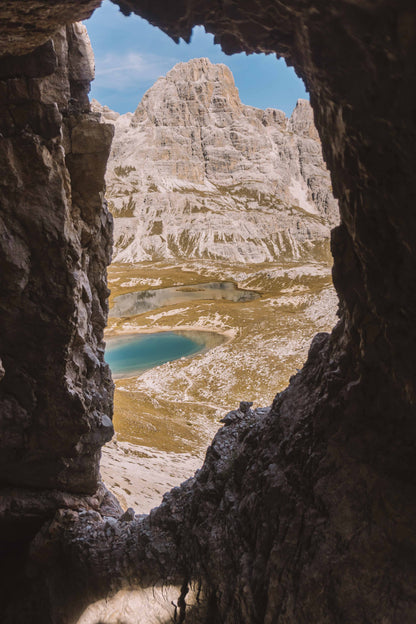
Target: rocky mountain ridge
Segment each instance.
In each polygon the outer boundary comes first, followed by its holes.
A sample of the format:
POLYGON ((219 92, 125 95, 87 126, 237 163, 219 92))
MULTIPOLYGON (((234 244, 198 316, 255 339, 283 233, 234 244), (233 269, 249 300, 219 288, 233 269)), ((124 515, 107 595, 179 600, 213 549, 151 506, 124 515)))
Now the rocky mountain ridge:
POLYGON ((259 263, 272 261, 327 258, 329 229, 338 221, 337 201, 332 196, 330 178, 324 162, 311 108, 307 100, 299 100, 289 120, 282 111, 271 109, 262 110, 242 104, 231 71, 223 64, 214 65, 207 59, 201 58, 178 64, 149 89, 135 111, 121 116, 93 101, 93 108, 102 118, 115 124, 115 135, 106 178, 109 204, 115 218, 115 261, 124 262, 186 257, 223 259, 232 262, 259 263))

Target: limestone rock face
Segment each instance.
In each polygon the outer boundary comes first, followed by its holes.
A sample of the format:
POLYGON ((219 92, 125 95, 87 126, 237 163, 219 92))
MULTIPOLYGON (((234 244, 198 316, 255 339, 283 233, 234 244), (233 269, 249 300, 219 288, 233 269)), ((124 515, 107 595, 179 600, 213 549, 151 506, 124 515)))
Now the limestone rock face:
POLYGON ((1 375, 0 392, 0 471, 2 485, 32 487, 92 494, 97 489, 100 446, 112 436, 111 410, 112 384, 109 370, 104 361, 103 331, 106 321, 108 292, 105 279, 105 270, 111 255, 111 217, 103 200, 105 168, 113 134, 112 125, 100 123, 98 117, 89 111, 88 92, 95 67, 85 25, 75 24, 62 29, 50 40, 32 53, 5 64, 0 85, 1 115, 0 168, 2 183, 0 187, 0 258, 2 285, 0 296, 0 324, 3 329, 0 340, 1 375))
POLYGON ((0 43, 0 64, 4 62, 8 66, 15 61, 17 57, 25 56, 26 67, 33 62, 33 50, 43 44, 59 31, 66 24, 75 23, 88 18, 92 13, 94 9, 100 6, 102 0, 56 0, 46 3, 42 0, 26 0, 21 3, 17 3, 13 0, 4 0, 1 7, 2 29, 2 37, 0 43))
POLYGON ((262 110, 242 104, 230 70, 223 64, 213 65, 208 59, 200 58, 176 65, 165 77, 159 79, 145 95, 134 113, 116 117, 96 103, 94 110, 102 112, 104 118, 113 117, 116 130, 107 173, 107 194, 115 219, 115 261, 132 261, 179 257, 214 258, 242 262, 254 262, 321 257, 330 229, 338 220, 337 204, 331 193, 329 174, 323 161, 320 143, 313 121, 312 109, 307 101, 299 100, 291 118, 287 119, 283 112, 272 109, 262 110))

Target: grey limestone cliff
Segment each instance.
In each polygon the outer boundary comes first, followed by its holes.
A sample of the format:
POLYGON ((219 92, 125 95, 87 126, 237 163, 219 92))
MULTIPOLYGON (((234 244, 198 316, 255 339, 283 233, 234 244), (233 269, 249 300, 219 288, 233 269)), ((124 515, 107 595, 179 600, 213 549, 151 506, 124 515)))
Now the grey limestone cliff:
POLYGON ((262 110, 241 103, 231 71, 223 64, 214 65, 204 57, 177 65, 148 90, 134 113, 120 116, 94 102, 93 108, 115 124, 115 137, 107 171, 107 194, 115 219, 115 260, 124 262, 177 257, 211 258, 254 263, 322 257, 331 226, 336 224, 338 217, 337 203, 332 195, 329 174, 323 161, 320 142, 313 120, 312 110, 307 100, 299 100, 289 120, 282 111, 271 109, 262 110))

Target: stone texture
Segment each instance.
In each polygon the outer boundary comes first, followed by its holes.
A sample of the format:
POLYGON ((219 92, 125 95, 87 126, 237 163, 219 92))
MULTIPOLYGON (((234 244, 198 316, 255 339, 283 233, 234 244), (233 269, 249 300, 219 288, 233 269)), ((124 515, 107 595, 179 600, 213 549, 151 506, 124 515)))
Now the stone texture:
POLYGON ((30 54, 23 60, 31 62, 33 50, 47 41, 60 30, 62 26, 87 19, 100 4, 102 0, 32 0, 17 3, 13 0, 4 0, 1 7, 2 17, 2 36, 0 44, 0 62, 8 65, 20 62, 15 58, 30 54))
MULTIPOLYGON (((0 356, 2 361, 0 391, 0 467, 1 525, 2 578, 9 578, 11 585, 3 581, 0 599, 2 615, 5 603, 17 590, 13 572, 26 551, 28 541, 46 520, 62 505, 77 508, 94 505, 85 495, 94 495, 99 485, 100 446, 112 436, 112 383, 109 370, 104 361, 103 331, 107 313, 106 267, 111 257, 111 218, 103 200, 105 168, 114 128, 99 122, 96 115, 90 113, 87 94, 94 69, 85 27, 75 24, 57 31, 54 39, 12 64, 4 63, 14 71, 2 73, 0 84, 1 113, 0 168, 2 182, 0 186, 0 257, 2 289, 0 295, 0 356), (79 148, 82 140, 89 140, 88 153, 79 148)), ((94 503, 97 509, 105 496, 100 494, 94 503)))
POLYGON ((111 412, 112 384, 108 368, 103 361, 103 330, 106 320, 108 293, 105 280, 105 268, 111 256, 111 218, 103 202, 105 165, 111 145, 112 128, 99 123, 96 115, 89 114, 88 91, 94 68, 85 26, 77 24, 59 30, 52 40, 22 57, 3 57, 0 61, 0 166, 2 182, 0 188, 0 258, 2 290, 0 296, 1 337, 0 434, 0 536, 1 570, 0 610, 3 618, 17 618, 6 606, 10 602, 22 610, 22 594, 27 598, 28 614, 20 617, 39 621, 44 596, 41 588, 37 607, 31 613, 31 582, 24 573, 28 544, 41 525, 61 507, 84 508, 114 507, 99 482, 98 465, 101 445, 112 436, 111 412), (85 134, 91 143, 87 155, 72 150, 73 133, 77 142, 85 134))
MULTIPOLYGON (((353 462, 340 443, 331 443, 326 460, 321 457, 325 442, 319 427, 315 431, 310 422, 319 418, 315 403, 322 402, 322 385, 316 386, 316 377, 326 376, 325 389, 330 392, 336 376, 329 378, 327 366, 335 353, 328 334, 318 334, 312 345, 307 365, 292 381, 291 386, 277 398, 271 410, 247 410, 220 429, 208 451, 203 468, 194 477, 164 496, 163 503, 147 516, 138 517, 127 523, 120 520, 109 522, 98 514, 63 513, 36 539, 39 552, 49 547, 49 564, 54 575, 60 542, 66 545, 62 565, 78 583, 62 600, 73 600, 65 609, 74 609, 74 604, 85 605, 105 595, 125 586, 125 582, 145 588, 161 579, 185 587, 192 581, 202 581, 202 597, 198 608, 185 609, 185 621, 234 623, 295 622, 299 624, 345 622, 401 622, 412 624, 415 612, 414 567, 414 525, 416 510, 413 485, 397 488, 397 480, 370 467, 369 462, 353 462), (386 508, 395 511, 386 515, 386 508)), ((37 556, 38 574, 48 574, 44 558, 37 556)))
POLYGON ((107 293, 104 271, 111 254, 111 217, 103 208, 103 179, 113 131, 113 127, 100 123, 88 110, 87 92, 93 72, 92 59, 84 55, 88 42, 85 27, 76 24, 59 32, 51 45, 45 43, 43 55, 35 51, 29 75, 3 81, 1 128, 3 136, 0 146, 2 224, 1 233, 2 288, 1 325, 8 330, 2 334, 0 350, 5 372, 0 388, 2 447, 0 464, 3 483, 25 486, 58 487, 72 491, 92 493, 97 485, 100 445, 112 435, 111 414, 112 384, 108 368, 103 362, 103 333, 107 311, 107 293), (49 73, 53 63, 39 61, 38 71, 33 71, 38 59, 43 57, 55 54, 55 73, 49 73), (74 99, 74 80, 76 93, 83 81, 88 87, 82 99, 74 99), (87 140, 87 154, 82 146, 87 140))
MULTIPOLYGON (((115 261, 128 262, 172 258, 213 258, 230 261, 257 263, 279 260, 284 261, 322 259, 331 226, 339 223, 337 203, 332 196, 329 175, 322 158, 320 143, 313 121, 312 110, 307 102, 300 99, 291 118, 287 120, 283 112, 272 109, 262 110, 242 104, 230 70, 224 64, 212 65, 208 59, 200 58, 176 65, 146 93, 133 115, 113 116, 116 130, 106 176, 109 204, 115 219, 115 261)), ((99 104, 93 102, 93 111, 102 112, 99 104)), ((103 118, 108 119, 112 112, 103 110, 103 118)))
MULTIPOLYGON (((193 25, 203 23, 227 52, 277 52, 293 64, 306 83, 341 214, 341 225, 333 231, 334 281, 340 297, 340 322, 331 336, 319 335, 312 344, 307 364, 275 402, 268 414, 241 418, 221 430, 207 454, 206 464, 195 479, 172 491, 149 517, 121 524, 73 511, 62 512, 37 535, 28 559, 28 545, 36 526, 30 517, 21 516, 19 538, 2 570, 9 607, 3 610, 3 622, 65 622, 65 605, 73 616, 86 601, 133 579, 148 584, 164 578, 202 581, 208 610, 201 622, 281 623, 414 623, 416 610, 415 477, 416 352, 414 276, 416 272, 415 166, 416 138, 413 94, 416 90, 416 9, 406 0, 341 0, 335 3, 299 0, 214 1, 119 0, 125 13, 133 9, 174 36, 189 39, 193 25)), ((61 459, 76 438, 82 441, 65 468, 63 482, 79 484, 82 459, 95 472, 94 452, 84 442, 85 411, 77 408, 84 399, 96 407, 95 416, 110 409, 106 374, 91 382, 104 317, 97 292, 105 301, 104 259, 109 230, 104 210, 97 214, 97 230, 81 219, 81 206, 63 202, 71 190, 57 129, 64 109, 37 98, 38 72, 23 80, 14 68, 10 83, 0 85, 3 105, 1 155, 2 187, 2 342, 0 356, 5 373, 1 382, 2 418, 9 417, 5 466, 16 465, 11 477, 27 484, 28 449, 33 449, 46 483, 60 480, 61 459), (91 316, 77 322, 98 343, 87 368, 76 323, 80 300, 89 302, 89 282, 93 303, 91 316), (71 372, 73 404, 63 383, 62 356, 71 372), (85 247, 85 266, 77 258, 79 239, 85 247), (59 424, 71 431, 61 441, 59 424), (83 300, 76 285, 84 282, 83 300), (73 279, 76 265, 81 281, 73 279)), ((10 52, 28 53, 90 3, 3 2, 0 13, 10 52), (36 6, 46 10, 44 18, 27 10, 36 6), (21 45, 26 23, 31 32, 21 45), (10 20, 12 6, 20 20, 10 20)), ((50 49, 45 45, 45 66, 51 71, 50 49)))

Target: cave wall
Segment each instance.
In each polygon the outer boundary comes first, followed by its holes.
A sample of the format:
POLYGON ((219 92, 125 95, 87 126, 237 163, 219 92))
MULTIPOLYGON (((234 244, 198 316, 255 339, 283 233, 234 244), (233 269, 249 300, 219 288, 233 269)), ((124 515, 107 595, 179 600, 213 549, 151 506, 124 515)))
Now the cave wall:
MULTIPOLYGON (((0 207, 0 265, 1 269, 0 318, 1 333, 0 340, 1 377, 0 388, 0 549, 2 560, 1 577, 12 579, 11 569, 39 527, 59 507, 98 507, 105 493, 99 482, 100 447, 112 436, 112 380, 104 358, 103 332, 107 316, 106 267, 111 257, 112 221, 104 200, 104 175, 114 127, 100 123, 89 111, 88 90, 95 71, 86 29, 80 23, 62 27, 52 38, 24 56, 0 58, 0 207)), ((1 590, 2 596, 10 597, 10 588, 4 580, 1 590)))
POLYGON ((111 435, 111 382, 102 358, 102 335, 106 313, 105 265, 109 262, 111 227, 102 194, 105 165, 112 133, 88 112, 87 94, 91 71, 84 34, 75 26, 60 27, 85 16, 100 2, 49 1, 5 2, 0 9, 4 45, 0 65, 2 107, 0 156, 2 221, 0 259, 2 270, 0 368, 1 460, 4 542, 15 528, 15 541, 24 544, 11 583, 24 578, 27 597, 35 590, 45 598, 23 613, 18 595, 9 600, 8 621, 37 621, 41 608, 43 621, 68 622, 87 602, 131 581, 146 584, 168 579, 201 580, 207 608, 198 621, 253 623, 414 623, 416 616, 415 514, 416 316, 415 117, 416 10, 408 0, 272 1, 118 0, 123 11, 138 13, 173 36, 189 39, 193 24, 204 24, 227 52, 276 52, 292 64, 307 86, 341 213, 341 225, 333 231, 334 281, 340 300, 340 321, 331 336, 319 334, 313 342, 306 365, 275 400, 270 412, 240 412, 216 437, 198 476, 171 492, 149 517, 110 522, 97 513, 104 494, 97 494, 99 446, 111 435), (72 508, 42 528, 31 548, 31 573, 27 574, 26 548, 36 529, 60 507, 72 508), (80 508, 96 509, 83 515, 76 513, 80 508))
POLYGON ((105 269, 111 258, 111 219, 103 200, 105 167, 113 133, 112 125, 101 124, 89 110, 88 92, 93 73, 93 62, 85 28, 78 24, 60 30, 53 39, 10 67, 7 60, 0 64, 2 106, 0 156, 1 178, 1 243, 2 288, 0 309, 2 332, 0 348, 3 376, 0 388, 1 422, 1 484, 53 488, 92 494, 97 488, 99 448, 112 435, 111 412, 112 384, 108 367, 103 360, 103 335, 108 307, 105 269))

